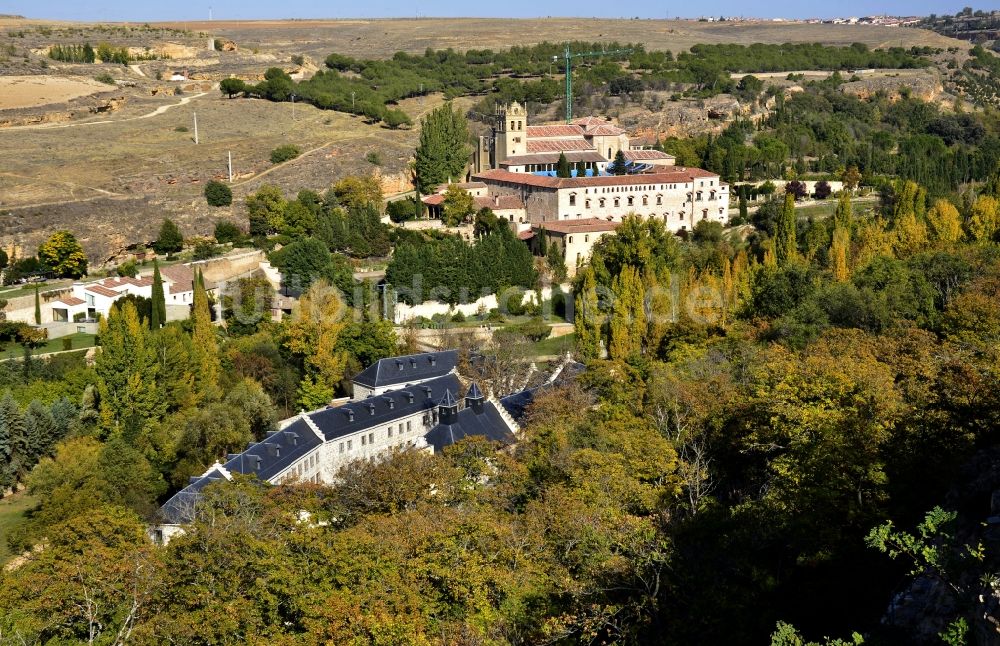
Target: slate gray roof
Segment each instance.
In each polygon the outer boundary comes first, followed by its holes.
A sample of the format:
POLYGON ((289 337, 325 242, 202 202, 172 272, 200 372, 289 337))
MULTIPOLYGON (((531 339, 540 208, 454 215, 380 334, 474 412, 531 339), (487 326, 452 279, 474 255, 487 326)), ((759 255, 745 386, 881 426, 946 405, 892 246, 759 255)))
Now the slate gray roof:
POLYGON ((202 490, 210 484, 228 479, 219 469, 212 469, 199 477, 192 477, 189 485, 172 496, 159 510, 159 515, 163 522, 170 524, 177 524, 188 523, 194 520, 196 506, 202 490))
POLYGON ((448 374, 442 377, 407 387, 389 391, 338 407, 326 409, 309 414, 310 419, 317 425, 327 442, 368 428, 391 423, 398 419, 433 409, 440 398, 444 396, 446 391, 457 391, 460 385, 458 375, 448 374))
POLYGON ((454 370, 457 366, 458 354, 456 350, 433 352, 382 359, 367 368, 354 377, 353 382, 371 388, 378 388, 415 382, 443 376, 454 370))
POLYGON ((432 429, 424 436, 426 440, 434 449, 435 454, 465 437, 476 436, 483 436, 491 440, 507 444, 513 443, 515 437, 493 402, 485 402, 480 413, 476 413, 474 409, 470 407, 465 408, 458 412, 456 422, 452 424, 439 424, 432 429))
POLYGON ((245 451, 239 454, 230 454, 224 466, 231 472, 256 475, 259 480, 264 481, 275 476, 322 444, 321 440, 301 417, 284 429, 270 434, 263 441, 250 444, 245 451))

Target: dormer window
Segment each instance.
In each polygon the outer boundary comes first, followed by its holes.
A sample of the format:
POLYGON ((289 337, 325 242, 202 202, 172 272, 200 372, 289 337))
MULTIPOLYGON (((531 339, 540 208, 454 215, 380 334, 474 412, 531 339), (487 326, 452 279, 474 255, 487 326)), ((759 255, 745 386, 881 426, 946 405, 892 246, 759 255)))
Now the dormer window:
POLYGON ((371 417, 375 415, 375 404, 373 403, 369 403, 368 406, 371 417))
POLYGON ((383 399, 387 403, 389 411, 394 409, 394 401, 391 397, 387 397, 383 399))
POLYGON ((414 397, 412 393, 413 392, 406 391, 402 393, 406 398, 408 403, 411 404, 414 402, 414 397))
POLYGON ((404 366, 403 362, 397 358, 396 363, 399 371, 402 371, 404 366))
POLYGON ((346 410, 347 418, 349 423, 354 421, 354 412, 351 408, 346 410))
POLYGON ((436 357, 432 355, 429 357, 429 361, 431 366, 435 366, 436 364, 436 357))

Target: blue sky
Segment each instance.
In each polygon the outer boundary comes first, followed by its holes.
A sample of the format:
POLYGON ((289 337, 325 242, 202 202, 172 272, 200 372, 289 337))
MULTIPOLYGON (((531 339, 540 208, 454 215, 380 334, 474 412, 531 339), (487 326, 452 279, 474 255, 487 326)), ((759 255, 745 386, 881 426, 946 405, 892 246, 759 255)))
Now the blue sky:
MULTIPOLYGON (((659 2, 655 0, 637 3, 626 11, 627 3, 591 0, 515 0, 471 3, 466 0, 368 0, 362 2, 321 2, 313 0, 197 0, 176 0, 164 2, 137 2, 133 0, 107 0, 83 3, 77 0, 5 0, 0 5, 0 13, 18 14, 36 18, 104 21, 205 20, 211 5, 215 19, 382 17, 437 16, 503 16, 522 17, 557 16, 670 18, 681 17, 695 18, 704 15, 739 15, 761 17, 819 17, 881 14, 900 15, 953 14, 969 3, 925 0, 844 0, 834 3, 796 3, 793 7, 783 6, 771 0, 702 0, 696 3, 659 2)), ((995 4, 986 4, 975 8, 1000 8, 995 4)))

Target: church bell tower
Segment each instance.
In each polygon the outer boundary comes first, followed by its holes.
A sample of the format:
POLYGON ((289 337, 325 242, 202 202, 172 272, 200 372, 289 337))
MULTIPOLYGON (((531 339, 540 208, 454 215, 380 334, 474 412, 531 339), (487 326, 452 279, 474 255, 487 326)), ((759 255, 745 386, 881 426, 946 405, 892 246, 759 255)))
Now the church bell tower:
POLYGON ((500 163, 511 157, 527 153, 526 137, 527 117, 525 108, 516 102, 506 105, 498 105, 496 113, 495 138, 495 154, 494 167, 498 168, 500 163))

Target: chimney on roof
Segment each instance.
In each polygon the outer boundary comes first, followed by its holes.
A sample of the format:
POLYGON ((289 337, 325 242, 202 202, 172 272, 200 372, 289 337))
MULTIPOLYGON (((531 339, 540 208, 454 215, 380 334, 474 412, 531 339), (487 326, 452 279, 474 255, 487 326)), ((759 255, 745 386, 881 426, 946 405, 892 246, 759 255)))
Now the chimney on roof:
POLYGON ((286 431, 285 436, 289 441, 292 446, 297 446, 297 443, 299 436, 297 433, 290 431, 286 431))
POLYGON ((269 442, 266 442, 265 445, 269 456, 274 457, 280 457, 280 446, 277 444, 269 442))
POLYGON ((404 366, 403 361, 400 359, 396 359, 396 363, 398 368, 398 370, 402 371, 404 366))
POLYGON ((348 420, 349 423, 354 421, 354 411, 349 408, 345 410, 348 420))
POLYGON ((394 400, 390 397, 383 397, 383 400, 387 403, 389 410, 393 410, 394 408, 394 400))
POLYGON ((435 366, 436 364, 436 358, 434 355, 430 355, 429 360, 431 366, 435 366))

